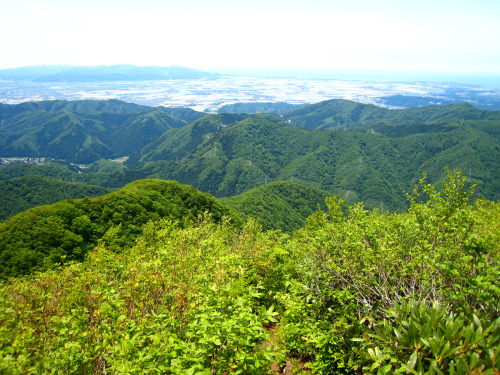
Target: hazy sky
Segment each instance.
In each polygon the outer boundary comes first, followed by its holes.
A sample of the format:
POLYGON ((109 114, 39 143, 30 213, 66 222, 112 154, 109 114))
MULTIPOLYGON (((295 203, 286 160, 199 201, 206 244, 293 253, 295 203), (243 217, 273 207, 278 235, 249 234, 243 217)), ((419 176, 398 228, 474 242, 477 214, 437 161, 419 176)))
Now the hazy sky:
POLYGON ((428 72, 500 74, 500 0, 488 0, 386 0, 251 0, 243 2, 236 0, 173 0, 16 0, 0 2, 0 68, 47 64, 97 65, 124 64, 169 66, 176 65, 219 71, 230 68, 283 70, 363 70, 389 72, 428 72))

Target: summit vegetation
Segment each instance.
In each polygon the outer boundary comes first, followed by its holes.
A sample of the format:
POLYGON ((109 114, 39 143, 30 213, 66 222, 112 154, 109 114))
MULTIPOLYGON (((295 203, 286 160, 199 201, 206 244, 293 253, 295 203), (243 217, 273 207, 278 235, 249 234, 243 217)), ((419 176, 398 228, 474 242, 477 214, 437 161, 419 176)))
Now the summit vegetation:
POLYGON ((185 109, 140 106, 118 101, 53 101, 0 106, 0 207, 4 221, 0 223, 0 373, 11 374, 339 374, 498 374, 500 370, 500 113, 461 104, 390 110, 339 99, 296 108, 282 104, 239 107, 248 113, 202 113, 185 109))
MULTIPOLYGON (((406 212, 394 213, 366 209, 360 202, 345 209, 341 198, 327 197, 325 209, 316 210, 294 234, 264 230, 253 219, 241 224, 211 198, 178 183, 148 180, 134 184, 101 199, 75 200, 18 214, 2 225, 13 232, 0 238, 24 238, 10 250, 26 242, 27 228, 34 228, 30 238, 34 251, 53 230, 81 250, 85 232, 94 236, 94 244, 62 266, 56 259, 45 264, 45 271, 5 280, 0 285, 0 372, 7 374, 63 373, 72 374, 270 374, 274 373, 353 374, 497 374, 500 369, 500 253, 500 204, 483 200, 471 201, 474 187, 466 188, 467 176, 449 173, 439 191, 423 177, 408 196, 410 207, 406 212), (122 225, 98 232, 95 224, 107 222, 96 216, 108 210, 122 225), (14 229, 23 224, 27 226, 23 232, 14 229), (53 207, 51 216, 43 214, 53 207)), ((289 189, 286 185, 274 184, 272 190, 289 189)))
POLYGON ((36 270, 51 268, 54 264, 83 260, 88 251, 94 248, 99 241, 107 241, 111 247, 131 245, 146 223, 163 219, 178 221, 181 227, 192 221, 196 221, 198 217, 206 211, 210 212, 214 220, 221 220, 223 216, 231 217, 231 211, 207 194, 202 193, 189 186, 182 185, 174 181, 148 180, 138 180, 114 192, 100 197, 66 200, 51 205, 36 207, 17 214, 0 225, 0 278, 30 273, 36 270))

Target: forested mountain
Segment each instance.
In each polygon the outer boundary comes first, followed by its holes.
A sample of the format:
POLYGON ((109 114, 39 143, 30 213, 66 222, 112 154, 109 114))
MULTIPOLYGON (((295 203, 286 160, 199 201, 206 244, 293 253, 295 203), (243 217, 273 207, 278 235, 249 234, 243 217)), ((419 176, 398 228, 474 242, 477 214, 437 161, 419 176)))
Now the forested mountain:
MULTIPOLYGON (((222 131, 226 128, 246 118, 260 117, 264 115, 236 114, 223 114, 213 114, 207 115, 179 129, 165 132, 163 135, 152 142, 141 150, 140 158, 137 162, 141 164, 152 161, 167 160, 174 160, 178 161, 178 159, 188 155, 192 152, 199 146, 215 134, 222 131)), ((128 164, 133 164, 136 162, 133 157, 128 164)))
POLYGON ((57 101, 15 105, 0 105, 0 155, 4 157, 51 157, 75 163, 90 163, 103 158, 112 158, 126 156, 136 152, 170 128, 184 126, 186 122, 162 110, 115 101, 78 101, 74 102, 57 101))
POLYGON ((347 129, 353 127, 370 126, 379 122, 385 122, 394 125, 405 125, 417 123, 429 123, 444 122, 449 119, 470 120, 483 120, 500 121, 500 111, 480 110, 469 104, 463 103, 440 106, 431 106, 415 108, 397 109, 388 109, 369 104, 365 104, 338 99, 321 102, 300 108, 285 114, 285 118, 293 125, 311 129, 347 129))
POLYGON ((218 199, 223 203, 227 205, 245 218, 254 218, 266 230, 280 230, 291 233, 305 225, 307 218, 317 210, 326 210, 325 200, 331 194, 319 189, 308 186, 296 184, 288 181, 278 181, 252 189, 241 194, 226 198, 218 199))
POLYGON ((174 181, 148 180, 138 180, 115 192, 99 197, 68 200, 45 206, 33 208, 18 214, 0 224, 0 278, 26 274, 39 269, 45 269, 55 264, 74 260, 81 261, 85 256, 100 240, 105 242, 110 246, 131 246, 134 240, 142 231, 142 226, 148 222, 163 219, 175 220, 182 226, 189 225, 207 212, 218 222, 225 216, 232 217, 235 223, 239 222, 239 218, 226 207, 207 194, 202 193, 189 186, 182 185, 174 181))
POLYGON ((73 180, 80 181, 76 179, 79 175, 72 170, 70 165, 65 165, 53 162, 48 162, 41 165, 28 163, 24 163, 2 166, 0 168, 0 180, 5 180, 27 176, 42 176, 50 178, 54 178, 63 181, 72 182, 73 180))
MULTIPOLYGON (((188 111, 176 111, 181 116, 198 118, 190 123, 166 113, 172 109, 136 106, 117 101, 53 102, 28 103, 17 106, 2 106, 2 119, 0 137, 3 143, 1 156, 30 156, 16 154, 27 152, 40 156, 55 155, 70 162, 94 162, 76 175, 61 167, 0 167, 0 178, 9 178, 38 173, 50 177, 61 174, 65 181, 74 181, 117 189, 136 179, 156 178, 177 180, 219 197, 233 196, 273 181, 289 181, 321 189, 351 202, 363 201, 370 208, 405 210, 408 206, 405 195, 425 171, 433 184, 443 179, 445 167, 466 173, 469 184, 478 183, 477 192, 490 199, 498 200, 500 192, 500 112, 480 110, 466 104, 393 110, 341 100, 334 100, 306 106, 281 116, 270 114, 204 114, 188 111), (98 159, 130 155, 125 165, 98 159), (311 130, 303 127, 320 128, 332 126, 342 122, 341 129, 325 130, 311 130)), ((76 166, 67 165, 76 172, 76 166)))
POLYGON ((313 131, 266 119, 249 118, 205 138, 189 154, 168 155, 164 149, 162 158, 167 159, 157 177, 169 177, 220 197, 238 194, 268 182, 283 180, 289 180, 323 189, 351 201, 361 200, 371 207, 378 207, 382 209, 403 209, 407 208, 404 194, 426 171, 432 183, 443 178, 445 166, 470 174, 470 183, 480 183, 478 191, 493 199, 498 199, 500 188, 498 177, 500 146, 495 134, 497 126, 488 122, 479 124, 452 120, 439 125, 391 126, 381 125, 362 132, 347 132, 339 130, 313 131))
MULTIPOLYGON (((112 99, 108 100, 79 100, 75 101, 59 100, 53 100, 32 102, 28 102, 12 105, 0 103, 0 120, 8 121, 15 116, 26 116, 35 122, 37 116, 41 116, 46 113, 55 113, 61 111, 68 111, 76 114, 85 115, 114 114, 127 114, 138 113, 153 109, 150 107, 121 101, 119 100, 112 99)), ((14 118, 18 121, 21 120, 14 118)))
POLYGON ((59 201, 76 198, 82 198, 90 196, 97 196, 104 195, 111 192, 111 189, 104 188, 99 186, 93 186, 81 183, 74 183, 62 181, 58 179, 43 177, 39 175, 29 175, 24 177, 14 178, 6 180, 0 180, 0 196, 4 198, 0 200, 0 222, 17 213, 33 207, 55 203, 59 201))
POLYGON ((206 115, 206 113, 196 111, 190 108, 174 107, 168 107, 158 106, 156 108, 171 114, 172 115, 181 119, 187 123, 189 123, 197 120, 206 115))
POLYGON ((289 373, 338 374, 497 374, 500 368, 500 254, 500 204, 475 198, 482 194, 492 201, 500 198, 500 112, 478 110, 466 104, 395 111, 344 101, 330 101, 307 106, 285 114, 210 114, 137 106, 115 101, 77 102, 52 101, 0 107, 0 157, 6 157, 5 150, 58 158, 43 165, 21 164, 0 167, 0 191, 9 208, 69 194, 82 194, 86 196, 28 209, 0 223, 0 373, 21 374, 57 373, 94 374, 164 373, 169 374, 289 373), (99 197, 87 197, 99 191, 80 183, 123 188, 99 197), (109 160, 107 155, 131 157, 125 163, 109 160), (224 198, 219 201, 205 192, 224 198))
POLYGON ((57 65, 55 66, 40 66, 24 67, 0 70, 0 79, 9 80, 32 80, 36 82, 81 82, 104 81, 139 81, 158 80, 181 79, 194 79, 216 77, 218 74, 204 72, 194 69, 179 66, 161 67, 155 66, 141 67, 132 65, 90 66, 79 66, 57 65))
POLYGON ((258 102, 256 103, 240 103, 228 104, 221 107, 216 111, 219 113, 259 113, 263 113, 284 114, 300 107, 303 107, 304 105, 295 104, 291 104, 284 102, 258 102))

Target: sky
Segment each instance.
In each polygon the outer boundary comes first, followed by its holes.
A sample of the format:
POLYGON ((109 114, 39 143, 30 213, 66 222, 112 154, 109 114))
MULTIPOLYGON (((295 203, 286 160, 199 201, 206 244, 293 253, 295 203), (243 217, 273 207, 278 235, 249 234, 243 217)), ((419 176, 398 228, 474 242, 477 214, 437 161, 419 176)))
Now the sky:
POLYGON ((0 69, 34 65, 53 65, 57 64, 90 65, 132 64, 142 66, 164 66, 177 65, 218 72, 250 71, 275 72, 377 72, 383 76, 409 73, 433 75, 460 74, 500 77, 500 1, 496 0, 370 0, 252 0, 248 1, 208 0, 17 0, 0 2, 0 69))

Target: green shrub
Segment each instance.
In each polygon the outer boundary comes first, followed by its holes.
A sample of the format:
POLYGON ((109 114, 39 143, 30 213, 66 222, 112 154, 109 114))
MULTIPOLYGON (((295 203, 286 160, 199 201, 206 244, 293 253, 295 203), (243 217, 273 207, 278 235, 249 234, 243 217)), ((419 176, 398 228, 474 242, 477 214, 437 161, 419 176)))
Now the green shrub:
POLYGON ((403 299, 400 303, 395 303, 391 309, 385 311, 383 320, 374 323, 373 330, 367 329, 363 338, 353 339, 362 343, 355 351, 359 357, 358 361, 353 367, 357 369, 363 365, 363 373, 369 374, 408 373, 416 375, 427 374, 497 374, 500 369, 500 317, 492 322, 486 319, 481 319, 476 315, 455 314, 448 306, 442 306, 436 301, 432 306, 403 299))

